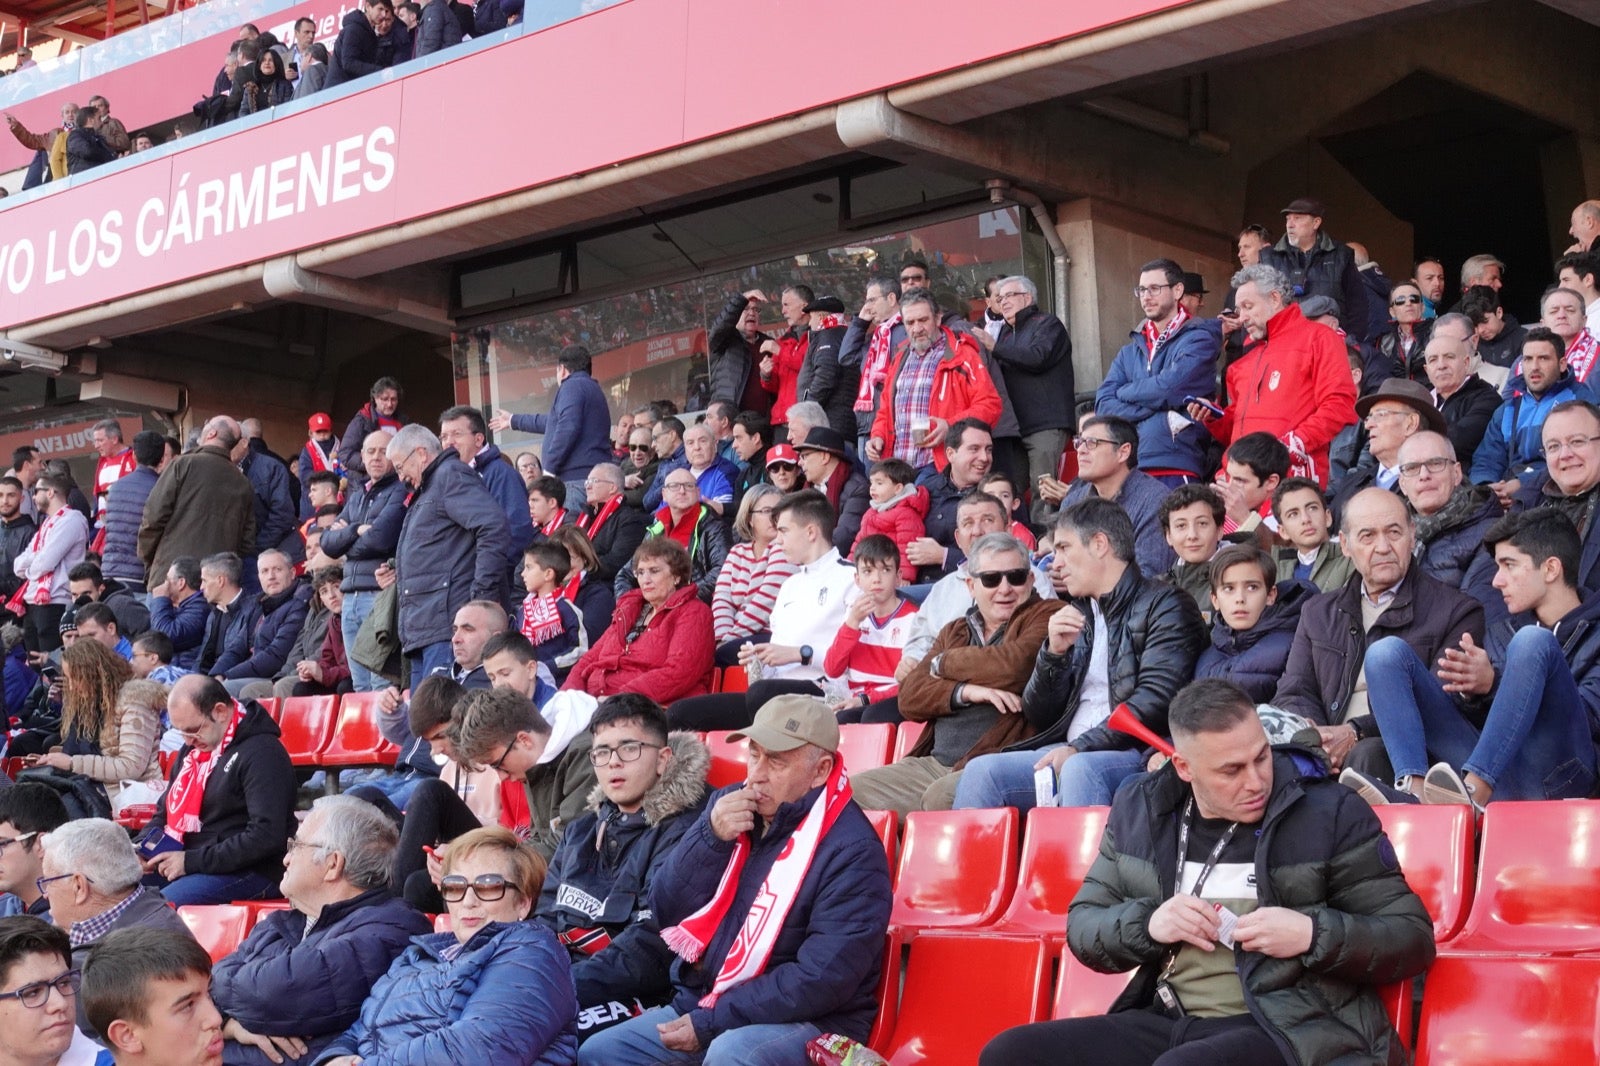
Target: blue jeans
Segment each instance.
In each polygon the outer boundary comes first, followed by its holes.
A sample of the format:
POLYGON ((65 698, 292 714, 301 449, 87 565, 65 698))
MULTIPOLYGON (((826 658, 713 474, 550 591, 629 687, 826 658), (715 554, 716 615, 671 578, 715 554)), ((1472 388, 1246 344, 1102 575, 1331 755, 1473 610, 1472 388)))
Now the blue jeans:
POLYGON ((1397 777, 1424 775, 1431 763, 1441 761, 1474 774, 1493 787, 1495 799, 1534 800, 1587 797, 1596 783, 1596 754, 1587 713, 1557 639, 1547 630, 1531 625, 1516 632, 1510 643, 1498 686, 1482 732, 1462 715, 1455 701, 1410 647, 1398 637, 1383 638, 1369 649, 1365 661, 1370 702, 1397 777))
MULTIPOLYGON (((563 509, 571 519, 575 519, 582 511, 587 502, 587 489, 584 478, 573 481, 564 481, 567 493, 563 509)), ((520 569, 520 555, 517 563, 520 569)))
MULTIPOLYGON (((1010 806, 1024 812, 1035 807, 1034 765, 1046 754, 1064 745, 1052 745, 1038 750, 990 754, 973 759, 961 773, 954 799, 954 809, 1003 807, 1010 806)), ((1077 752, 1064 763, 1057 779, 1057 806, 1068 807, 1109 805, 1120 782, 1144 769, 1144 758, 1140 750, 1077 752)))
POLYGON ((449 640, 426 645, 406 656, 410 667, 410 687, 414 688, 423 679, 439 668, 447 666, 453 661, 453 650, 449 640))
POLYGON ((188 874, 168 883, 155 874, 148 875, 142 880, 147 886, 158 887, 169 903, 176 906, 223 904, 239 900, 253 900, 279 897, 277 883, 251 871, 231 874, 188 874))
POLYGON ((727 1031, 716 1037, 707 1049, 691 1053, 666 1050, 655 1027, 672 1021, 681 1015, 672 1007, 657 1007, 624 1023, 599 1032, 580 1046, 578 1062, 582 1066, 697 1066, 809 1066, 804 1044, 822 1032, 817 1026, 807 1023, 766 1024, 745 1026, 727 1031))
POLYGON ((371 612, 379 592, 373 591, 348 592, 344 595, 341 619, 341 629, 347 655, 353 689, 358 692, 378 691, 387 686, 388 682, 348 656, 348 652, 354 647, 361 627, 371 612))

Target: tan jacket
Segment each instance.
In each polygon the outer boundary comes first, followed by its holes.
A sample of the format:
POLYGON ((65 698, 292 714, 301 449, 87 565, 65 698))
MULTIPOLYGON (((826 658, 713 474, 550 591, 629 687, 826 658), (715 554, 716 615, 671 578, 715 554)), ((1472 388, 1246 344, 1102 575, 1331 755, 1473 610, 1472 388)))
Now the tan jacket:
POLYGON ((101 754, 71 756, 71 771, 102 782, 114 808, 123 781, 137 781, 158 784, 162 777, 156 753, 160 735, 160 714, 166 703, 166 689, 157 682, 136 679, 126 682, 118 694, 116 711, 103 722, 99 742, 101 754))

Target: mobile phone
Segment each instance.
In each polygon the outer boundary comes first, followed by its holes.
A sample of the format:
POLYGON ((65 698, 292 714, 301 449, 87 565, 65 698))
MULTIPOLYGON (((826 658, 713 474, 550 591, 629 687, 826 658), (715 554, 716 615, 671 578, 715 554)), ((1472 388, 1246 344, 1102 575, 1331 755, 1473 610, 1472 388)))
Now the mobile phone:
POLYGON ((1186 404, 1196 404, 1202 406, 1216 416, 1221 417, 1224 413, 1224 409, 1212 401, 1200 397, 1188 396, 1184 398, 1186 404))

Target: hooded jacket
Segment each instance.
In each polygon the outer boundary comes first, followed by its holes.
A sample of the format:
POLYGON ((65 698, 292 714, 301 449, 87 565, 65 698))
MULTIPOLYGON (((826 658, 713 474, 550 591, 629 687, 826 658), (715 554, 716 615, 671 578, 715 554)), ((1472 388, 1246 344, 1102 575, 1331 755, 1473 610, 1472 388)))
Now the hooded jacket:
POLYGON ((343 560, 344 577, 340 588, 345 592, 378 592, 379 588, 375 575, 377 568, 394 555, 406 509, 408 488, 392 470, 376 483, 368 483, 359 475, 353 477, 340 518, 345 525, 324 531, 320 549, 331 558, 343 560), (361 526, 371 526, 364 534, 359 531, 361 526))
POLYGON ((580 1008, 636 999, 650 1006, 665 1004, 671 996, 670 968, 673 956, 661 938, 660 927, 649 905, 649 887, 670 853, 703 808, 710 757, 705 745, 693 733, 677 732, 668 737, 673 758, 657 783, 645 795, 641 811, 625 815, 595 786, 587 798, 587 812, 569 823, 551 862, 535 917, 551 927, 569 948, 580 1008), (606 946, 592 953, 579 946, 586 931, 602 938, 606 946))
MULTIPOLYGON (((968 332, 958 334, 942 326, 945 350, 934 376, 928 411, 929 416, 951 424, 963 418, 974 417, 994 427, 1002 412, 1002 405, 995 384, 990 377, 978 342, 968 332)), ((912 348, 908 339, 895 353, 888 373, 887 384, 879 402, 870 436, 883 441, 882 455, 892 456, 896 448, 894 406, 901 370, 912 348)), ((949 461, 944 448, 933 448, 933 463, 940 472, 945 471, 949 461)))
POLYGON ((688 584, 675 590, 649 620, 642 634, 630 644, 625 639, 643 611, 643 594, 636 588, 620 596, 610 625, 589 650, 574 666, 562 688, 584 691, 597 698, 627 692, 643 693, 663 706, 686 696, 707 694, 710 690, 715 650, 710 609, 699 597, 696 587, 688 584))
POLYGON ((1308 599, 1320 593, 1310 582, 1289 580, 1277 585, 1277 600, 1265 608, 1255 626, 1241 632, 1231 629, 1219 613, 1212 623, 1210 644, 1201 653, 1195 667, 1195 678, 1222 678, 1232 681, 1244 689, 1255 703, 1270 703, 1289 656, 1302 608, 1308 599))
POLYGON ((200 645, 195 667, 196 671, 223 676, 236 665, 249 657, 251 641, 261 617, 262 601, 261 596, 240 591, 226 611, 218 607, 211 607, 206 617, 204 635, 200 645))
POLYGON ((1486 616, 1491 620, 1504 613, 1503 599, 1493 585, 1496 566, 1492 555, 1485 547, 1483 538, 1490 527, 1505 513, 1495 496, 1484 487, 1461 484, 1444 507, 1432 516, 1417 516, 1416 557, 1424 572, 1450 587, 1459 589, 1485 606, 1486 616))
POLYGON ((138 550, 152 585, 162 583, 174 558, 187 555, 200 559, 221 552, 232 552, 243 557, 253 556, 260 547, 273 546, 257 538, 256 498, 250 482, 236 467, 226 451, 215 445, 205 445, 192 453, 174 458, 160 475, 147 500, 138 537, 138 550))
POLYGON ((900 573, 903 580, 909 583, 916 581, 917 567, 906 559, 906 549, 912 541, 924 536, 930 498, 927 489, 919 485, 912 485, 882 504, 871 503, 862 517, 859 533, 848 551, 852 555, 863 538, 874 535, 886 535, 895 543, 901 558, 900 573))
POLYGON ((523 553, 534 541, 534 532, 527 504, 527 488, 512 462, 494 445, 490 444, 471 459, 468 464, 479 476, 506 516, 508 536, 506 562, 509 583, 511 573, 519 572, 523 553))
POLYGON ((1221 350, 1221 333, 1208 327, 1207 321, 1192 316, 1157 349, 1154 361, 1149 356, 1148 342, 1142 329, 1134 329, 1127 344, 1120 349, 1096 394, 1095 410, 1098 415, 1124 418, 1137 426, 1139 464, 1143 469, 1177 470, 1200 474, 1205 466, 1206 431, 1187 417, 1187 398, 1212 396, 1216 387, 1217 360, 1221 350), (1173 415, 1179 420, 1179 429, 1173 428, 1173 415))
MULTIPOLYGON (((243 702, 245 712, 230 745, 216 755, 220 761, 207 780, 200 811, 201 827, 184 836, 185 873, 225 874, 256 873, 276 885, 283 873, 283 860, 293 827, 296 788, 294 770, 277 724, 257 702, 243 702)), ((165 830, 167 810, 165 792, 142 838, 150 839, 165 830)), ((187 745, 179 752, 168 776, 168 791, 194 749, 187 745)))
POLYGON ((162 729, 161 718, 166 705, 167 691, 160 683, 135 678, 125 682, 118 692, 114 712, 104 716, 97 742, 98 754, 71 754, 70 771, 101 782, 114 809, 124 780, 156 785, 162 779, 156 752, 162 729))
MULTIPOLYGON (((1273 785, 1256 838, 1256 883, 1261 906, 1285 906, 1313 918, 1312 946, 1306 953, 1281 959, 1235 947, 1234 954, 1248 1011, 1276 1042, 1285 1062, 1305 1066, 1399 1066, 1410 1059, 1377 998, 1376 988, 1423 972, 1435 956, 1431 918, 1404 879, 1394 852, 1371 808, 1354 793, 1326 777, 1301 777, 1290 754, 1280 750, 1273 759, 1273 785)), ((1174 894, 1179 822, 1192 792, 1170 766, 1137 778, 1116 795, 1096 859, 1069 910, 1066 940, 1074 955, 1092 969, 1110 974, 1138 968, 1133 980, 1111 1006, 1110 1013, 1149 1007, 1170 947, 1151 940, 1147 926, 1154 909, 1174 894)))
MULTIPOLYGON (((1582 709, 1588 721, 1590 734, 1596 744, 1600 746, 1600 597, 1590 592, 1580 604, 1561 619, 1556 630, 1562 653, 1576 686, 1582 709)), ((1503 617, 1490 625, 1485 649, 1495 670, 1495 689, 1482 698, 1486 704, 1491 702, 1501 680, 1508 660, 1509 645, 1516 632, 1524 626, 1514 617, 1503 617)), ((1546 797, 1509 797, 1505 798, 1542 799, 1546 797)))
POLYGON ((1015 325, 1003 324, 993 345, 992 356, 999 367, 1012 403, 1021 434, 1025 436, 1045 430, 1069 429, 1074 425, 1074 381, 1070 336, 1059 319, 1035 306, 1029 306, 1016 313, 1015 325))
MULTIPOLYGON (((375 30, 360 5, 346 13, 330 54, 329 68, 325 86, 332 87, 376 72, 384 67, 379 58, 379 43, 375 30)), ((346 469, 352 469, 346 461, 346 469)))
POLYGON ((1312 295, 1325 295, 1338 303, 1341 328, 1352 337, 1365 338, 1372 333, 1368 315, 1368 305, 1362 281, 1351 249, 1319 230, 1311 250, 1303 251, 1291 244, 1286 233, 1270 248, 1261 250, 1259 263, 1277 268, 1288 279, 1296 300, 1312 295))
MULTIPOLYGON (((325 906, 308 931, 304 913, 290 909, 266 913, 236 949, 217 963, 213 971, 211 991, 218 1008, 254 1034, 305 1038, 309 1053, 299 1061, 312 1061, 324 1046, 355 1022, 370 991, 412 939, 432 931, 425 916, 381 887, 325 906)), ((257 1048, 230 1041, 224 1045, 223 1060, 229 1066, 265 1066, 270 1060, 257 1048)))

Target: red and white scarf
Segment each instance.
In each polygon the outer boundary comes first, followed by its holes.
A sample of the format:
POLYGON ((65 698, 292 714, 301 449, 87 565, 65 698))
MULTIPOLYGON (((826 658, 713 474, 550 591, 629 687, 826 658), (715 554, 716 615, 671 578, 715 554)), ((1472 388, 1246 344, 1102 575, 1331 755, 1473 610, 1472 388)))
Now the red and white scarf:
MULTIPOLYGON (((701 1007, 711 1008, 725 991, 763 973, 789 911, 793 905, 823 838, 852 799, 852 790, 842 760, 836 755, 828 781, 769 871, 752 902, 738 934, 727 953, 710 992, 699 1001, 701 1007)), ((691 963, 698 961, 728 912, 736 896, 743 867, 753 848, 750 833, 740 834, 714 896, 706 905, 678 925, 662 931, 663 940, 678 956, 691 963)))
POLYGON ((545 594, 529 593, 522 605, 521 633, 535 646, 561 634, 564 628, 557 605, 559 597, 553 593, 545 594))
POLYGON ((1595 367, 1597 354, 1600 354, 1600 342, 1586 327, 1575 338, 1566 355, 1569 370, 1579 382, 1585 382, 1595 367))
POLYGON ((213 750, 203 751, 191 747, 168 791, 166 799, 166 834, 181 843, 187 834, 201 829, 200 811, 206 786, 220 756, 232 743, 238 726, 244 715, 244 709, 235 701, 233 714, 219 743, 213 750))
MULTIPOLYGON (((28 605, 50 605, 54 573, 53 569, 35 578, 29 578, 24 587, 24 600, 28 605)), ((48 517, 39 527, 31 542, 29 550, 31 554, 37 555, 42 551, 50 533, 57 525, 69 508, 64 506, 59 510, 48 517)))
POLYGON ((592 517, 587 511, 580 513, 576 523, 578 529, 589 535, 591 541, 605 523, 617 510, 623 502, 623 495, 619 492, 606 501, 592 517))
POLYGON ((343 470, 337 456, 337 440, 328 441, 325 445, 313 438, 308 438, 306 449, 314 472, 332 471, 341 474, 343 470))
POLYGON ((873 411, 878 390, 885 386, 892 356, 891 339, 894 328, 900 324, 901 316, 897 313, 875 329, 869 342, 863 362, 860 383, 854 407, 855 411, 873 411))
POLYGON ((1147 345, 1147 370, 1151 367, 1160 346, 1165 343, 1181 329, 1191 316, 1182 304, 1178 304, 1175 312, 1165 327, 1158 332, 1155 323, 1147 318, 1140 327, 1147 345))
POLYGON ((539 527, 540 532, 546 539, 558 528, 562 525, 566 517, 566 511, 558 509, 556 513, 550 520, 539 527))

